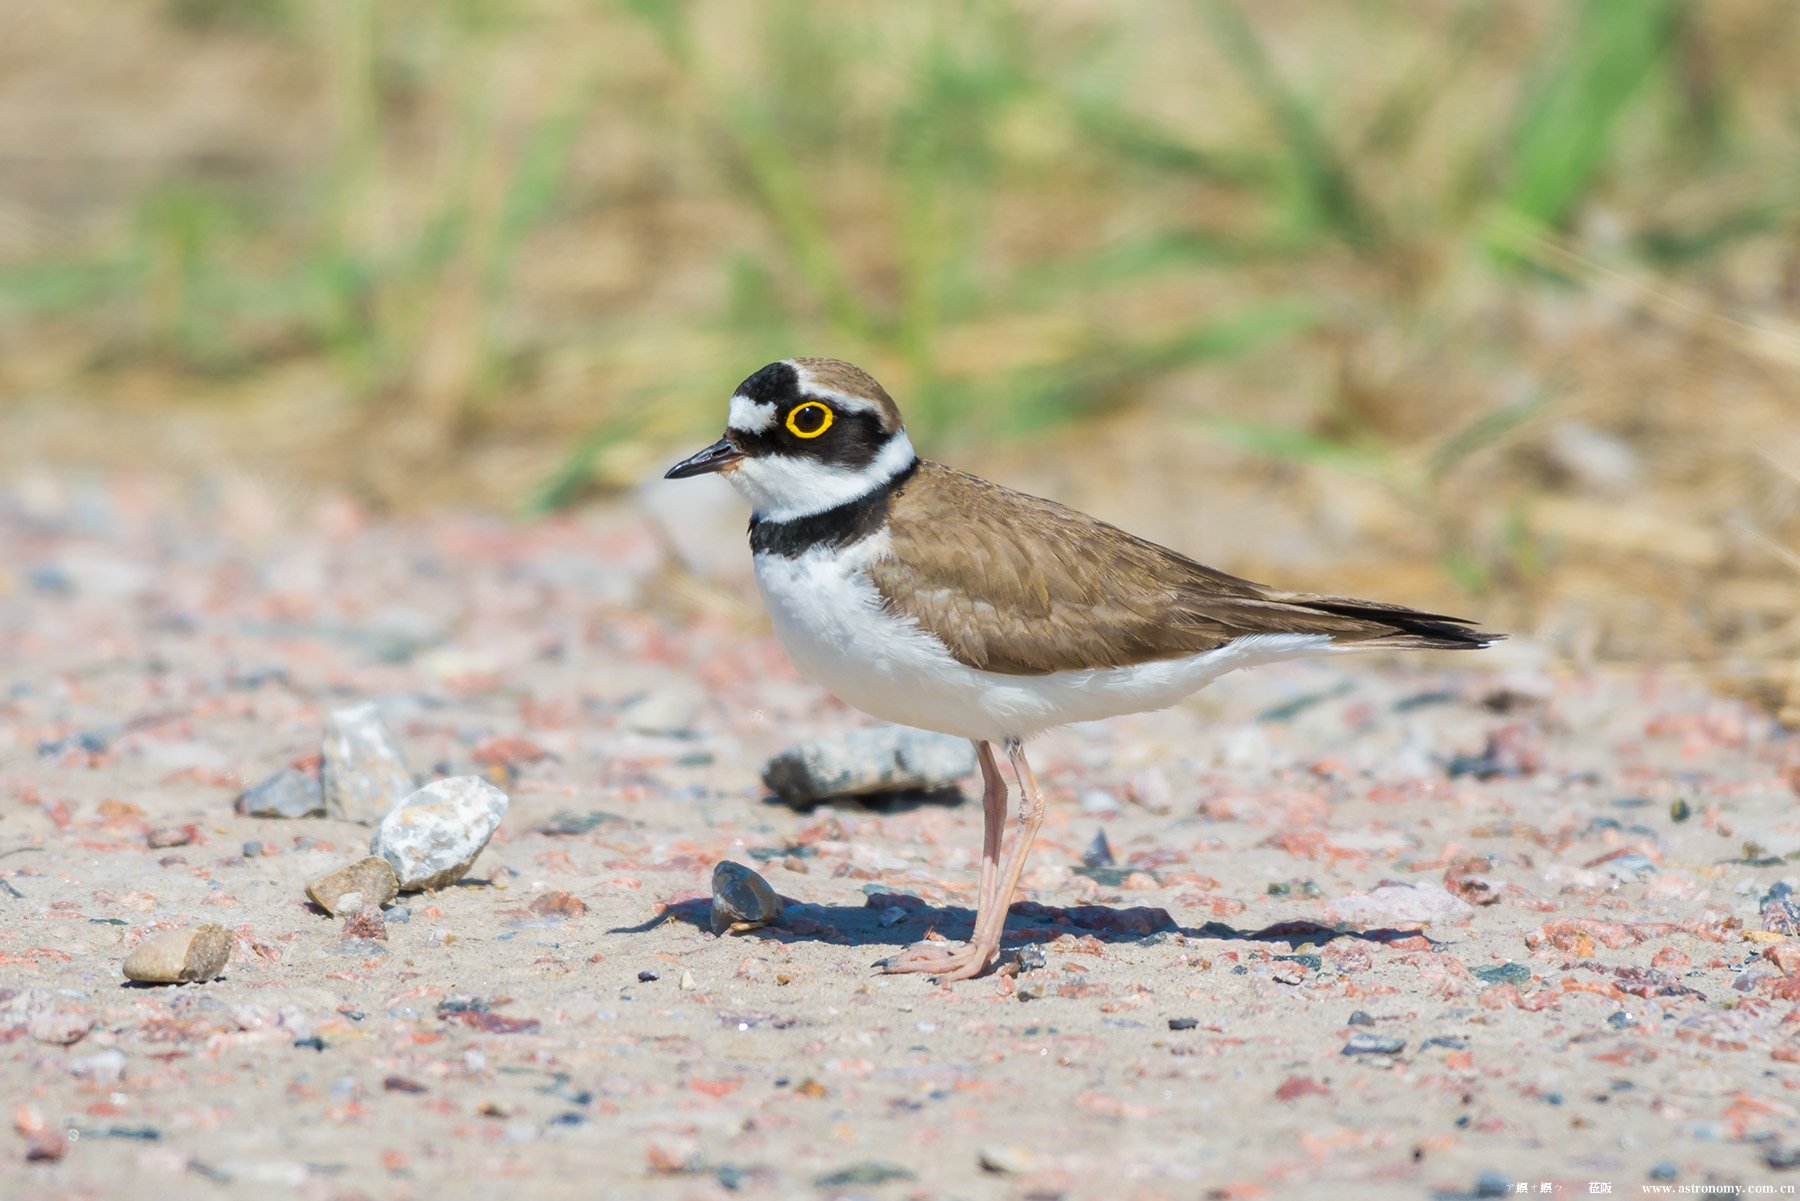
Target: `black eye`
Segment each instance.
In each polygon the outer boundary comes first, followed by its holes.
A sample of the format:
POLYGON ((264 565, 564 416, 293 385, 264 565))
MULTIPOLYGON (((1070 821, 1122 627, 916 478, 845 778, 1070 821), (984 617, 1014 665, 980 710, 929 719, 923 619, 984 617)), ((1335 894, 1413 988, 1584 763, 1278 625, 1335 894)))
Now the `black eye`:
POLYGON ((834 419, 832 411, 827 405, 817 401, 807 401, 791 410, 785 422, 786 428, 797 437, 809 439, 823 434, 831 425, 834 419))

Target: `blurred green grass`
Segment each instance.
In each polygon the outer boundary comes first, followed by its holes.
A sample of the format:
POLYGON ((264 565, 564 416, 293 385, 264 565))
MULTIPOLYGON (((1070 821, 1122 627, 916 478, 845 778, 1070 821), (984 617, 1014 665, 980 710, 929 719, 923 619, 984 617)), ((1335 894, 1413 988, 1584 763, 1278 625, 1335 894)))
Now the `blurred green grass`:
POLYGON ((88 197, 37 222, 55 232, 0 248, 0 329, 15 394, 58 385, 94 400, 316 414, 312 470, 393 501, 419 476, 507 451, 476 498, 525 512, 547 513, 636 478, 666 448, 715 429, 728 386, 769 358, 821 352, 864 362, 902 399, 915 433, 933 447, 1079 445, 1093 424, 1148 410, 1170 438, 1202 438, 1285 470, 1370 481, 1386 507, 1369 524, 1416 522, 1437 572, 1467 589, 1531 592, 1568 562, 1570 530, 1540 516, 1555 487, 1533 442, 1557 420, 1601 426, 1660 469, 1659 448, 1682 445, 1679 487, 1705 490, 1712 525, 1749 513, 1756 528, 1790 540, 1792 507, 1728 476, 1786 409, 1799 264, 1800 113, 1791 66, 1800 47, 1800 10, 1748 0, 1574 0, 1566 4, 1152 0, 1131 7, 934 0, 874 8, 771 0, 163 0, 92 38, 45 38, 50 65, 74 79, 115 42, 230 77, 227 153, 183 132, 196 113, 125 73, 99 74, 82 100, 113 146, 77 163, 88 197), (1729 379, 1732 413, 1724 419, 1712 378, 1729 379), (139 142, 171 148, 142 170, 139 142))

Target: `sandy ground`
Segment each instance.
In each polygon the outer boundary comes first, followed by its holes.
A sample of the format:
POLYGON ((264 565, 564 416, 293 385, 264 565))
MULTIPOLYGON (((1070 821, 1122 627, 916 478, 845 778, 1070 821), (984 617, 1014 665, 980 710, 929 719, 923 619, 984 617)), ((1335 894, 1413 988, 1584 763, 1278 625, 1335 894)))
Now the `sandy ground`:
POLYGON ((466 517, 383 524, 331 503, 290 524, 251 489, 182 504, 145 485, 44 483, 0 498, 0 1090, 0 1196, 1137 1198, 1587 1195, 1735 1183, 1779 1194, 1799 1182, 1800 986, 1799 914, 1771 886, 1795 879, 1800 742, 1754 712, 1653 673, 1591 677, 1554 671, 1521 639, 1479 658, 1299 664, 1236 676, 1176 710, 1060 732, 1037 743, 1033 761, 1055 801, 1006 944, 1030 949, 1023 973, 951 986, 875 972, 872 962, 931 931, 966 936, 981 822, 975 803, 791 810, 766 800, 757 769, 788 742, 867 723, 794 676, 770 639, 721 616, 676 619, 660 540, 629 507, 526 528, 466 517), (477 770, 507 781, 513 809, 466 882, 390 910, 384 939, 350 938, 303 898, 304 883, 364 853, 367 829, 326 819, 255 821, 232 812, 240 789, 315 753, 327 710, 377 700, 416 769, 477 770), (236 931, 235 954, 221 979, 180 988, 126 986, 120 964, 147 932, 205 921, 236 931), (706 928, 707 881, 721 857, 756 866, 791 903, 782 927, 716 938, 706 928), (1081 854, 1102 831, 1119 866, 1084 869, 1081 854))

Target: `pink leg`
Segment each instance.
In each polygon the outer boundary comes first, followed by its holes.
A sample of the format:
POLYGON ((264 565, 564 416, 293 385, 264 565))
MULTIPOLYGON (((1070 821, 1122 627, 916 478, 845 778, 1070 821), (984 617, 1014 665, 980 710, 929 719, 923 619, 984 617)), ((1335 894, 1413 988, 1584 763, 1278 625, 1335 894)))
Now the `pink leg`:
POLYGON ((973 977, 984 971, 999 949, 1005 920, 1031 847, 1044 819, 1045 807, 1034 775, 1024 757, 1021 741, 1009 740, 1006 748, 1021 791, 1017 833, 993 901, 979 916, 967 958, 941 976, 944 983, 973 977))
MULTIPOLYGON (((999 856, 1006 813, 1006 786, 988 741, 976 741, 975 745, 983 779, 984 832, 980 883, 976 911, 977 930, 994 904, 999 880, 999 856)), ((920 942, 881 964, 888 973, 922 972, 941 973, 961 967, 964 959, 974 952, 974 939, 965 948, 954 948, 950 944, 928 941, 920 942)))

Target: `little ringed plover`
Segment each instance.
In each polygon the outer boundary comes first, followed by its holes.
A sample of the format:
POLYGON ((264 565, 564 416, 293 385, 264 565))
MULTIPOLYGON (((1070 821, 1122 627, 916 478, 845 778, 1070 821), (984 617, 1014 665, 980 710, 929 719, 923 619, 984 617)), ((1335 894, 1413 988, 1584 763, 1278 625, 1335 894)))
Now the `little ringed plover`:
POLYGON ((879 383, 849 362, 803 357, 771 363, 746 379, 732 396, 723 438, 669 469, 668 479, 720 472, 748 500, 755 574, 775 631, 797 668, 848 704, 883 720, 969 738, 983 774, 984 840, 975 929, 967 945, 923 942, 883 964, 891 972, 928 972, 954 981, 980 974, 997 953, 1008 908, 1044 813, 1043 799, 1024 753, 1024 740, 1052 726, 1166 707, 1237 668, 1344 650, 1479 649, 1499 638, 1459 619, 1380 602, 1276 590, 1225 573, 1054 502, 1023 494, 916 456, 895 403, 879 383), (1017 835, 1001 862, 1007 795, 994 747, 1004 748, 1021 791, 1017 835))

